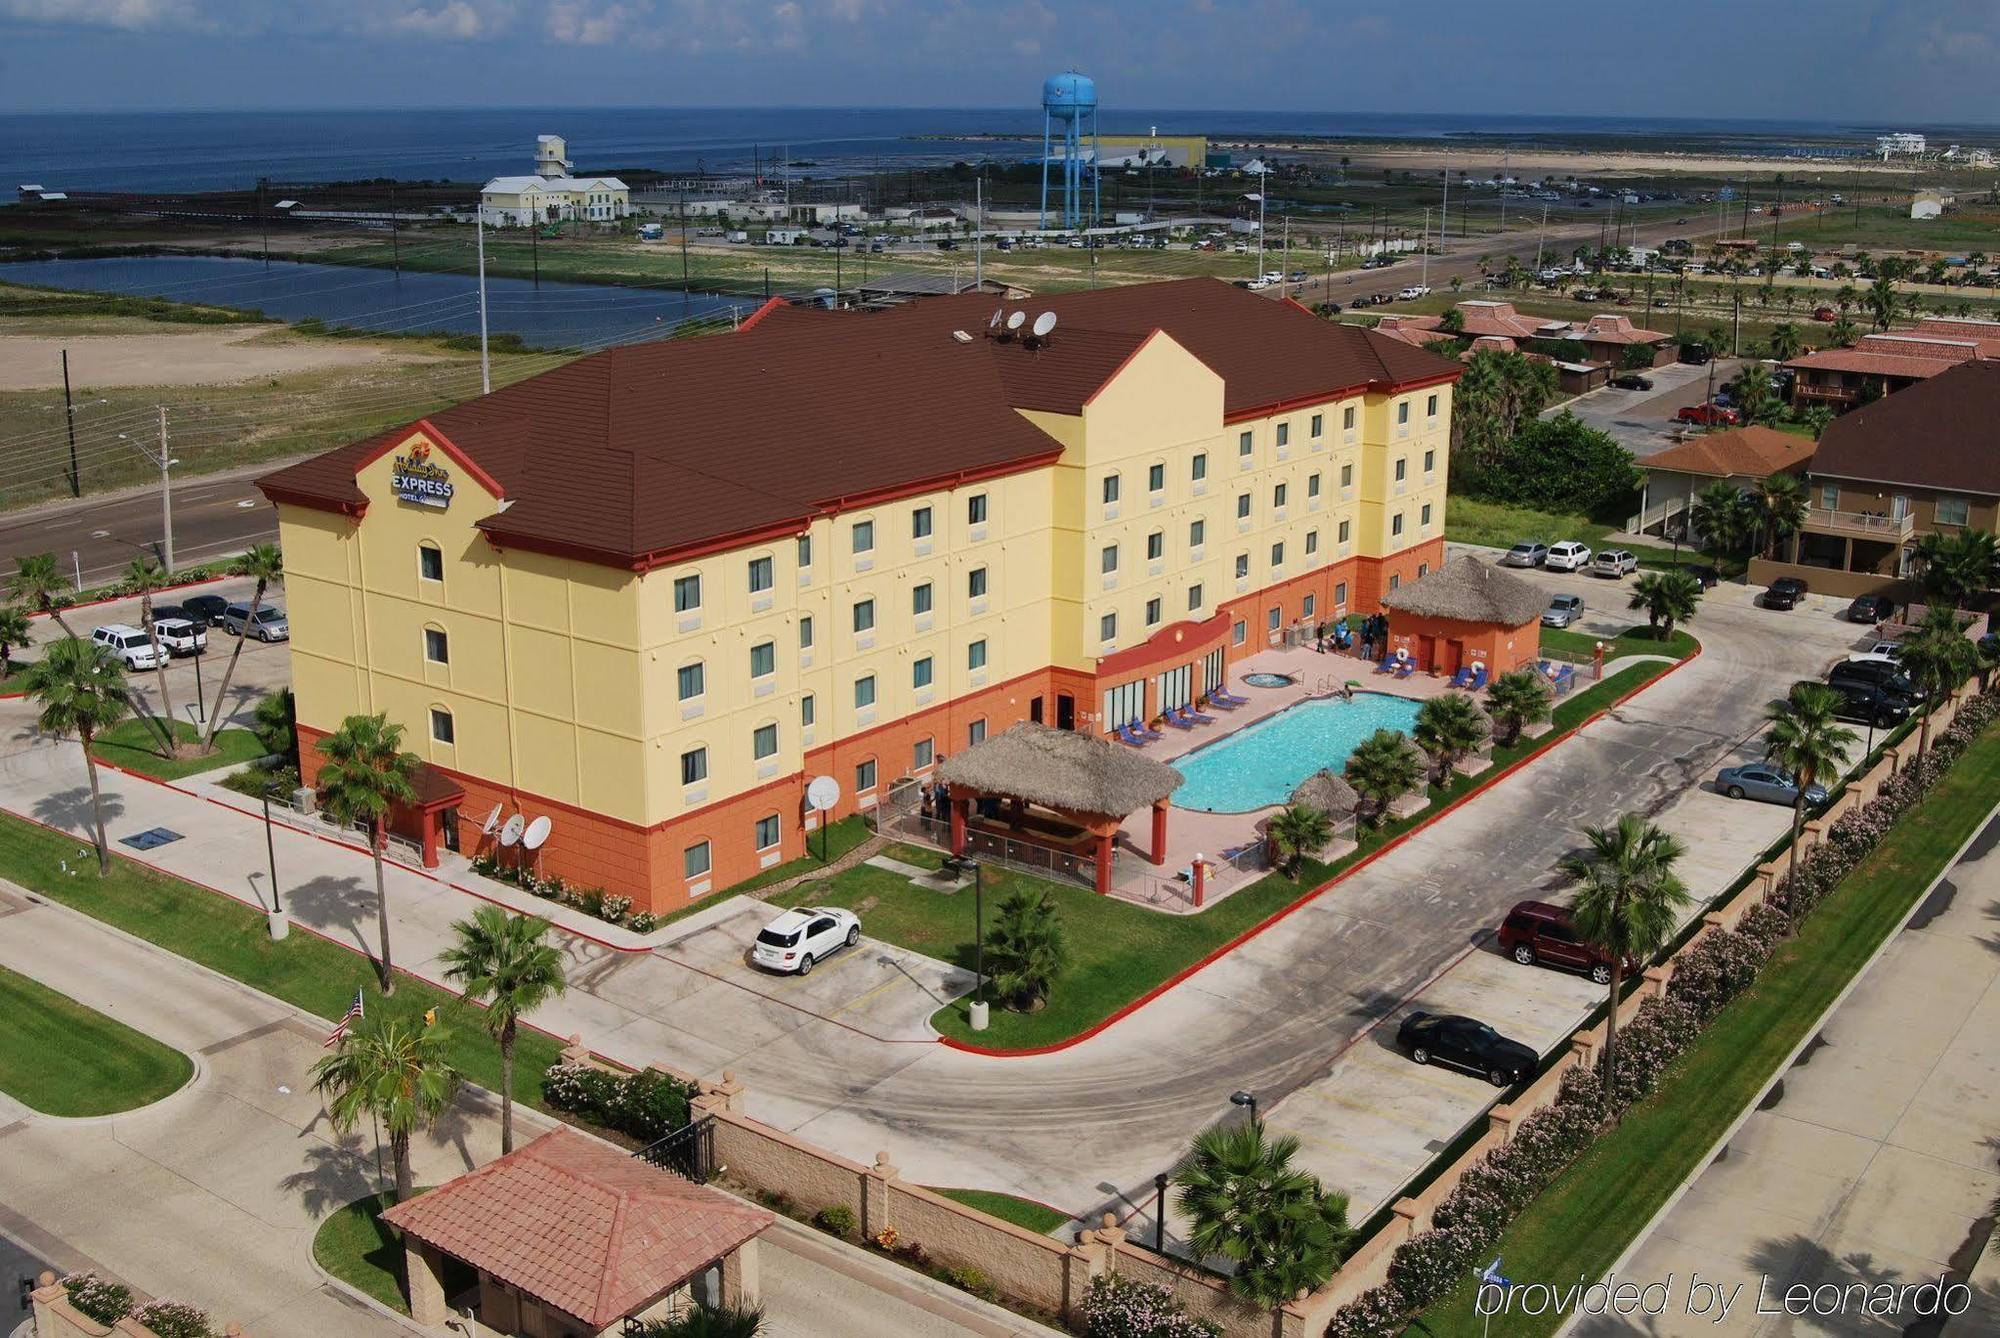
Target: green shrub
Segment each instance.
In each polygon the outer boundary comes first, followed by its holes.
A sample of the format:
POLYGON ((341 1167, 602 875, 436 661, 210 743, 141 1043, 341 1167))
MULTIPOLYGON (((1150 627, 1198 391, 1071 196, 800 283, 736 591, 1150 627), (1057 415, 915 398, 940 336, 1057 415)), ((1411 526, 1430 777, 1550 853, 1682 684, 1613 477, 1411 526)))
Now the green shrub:
POLYGON ((953 1265, 941 1269, 942 1280, 960 1289, 979 1297, 991 1300, 999 1294, 987 1275, 975 1267, 953 1265))
POLYGON ((815 1216, 815 1223, 824 1230, 843 1238, 852 1237, 856 1227, 856 1220, 853 1212, 844 1206, 835 1205, 820 1210, 815 1216))

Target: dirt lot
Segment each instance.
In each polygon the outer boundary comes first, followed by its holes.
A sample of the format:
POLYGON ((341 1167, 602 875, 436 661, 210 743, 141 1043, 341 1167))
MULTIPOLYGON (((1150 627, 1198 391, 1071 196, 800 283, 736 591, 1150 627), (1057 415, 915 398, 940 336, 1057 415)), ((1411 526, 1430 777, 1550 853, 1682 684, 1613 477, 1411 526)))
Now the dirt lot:
POLYGON ((146 386, 182 386, 235 384, 315 371, 432 362, 436 357, 381 345, 289 338, 280 326, 249 326, 169 331, 149 322, 105 321, 103 333, 41 333, 20 329, 29 323, 0 322, 0 392, 60 388, 62 384, 61 350, 68 349, 71 384, 75 390, 146 386))

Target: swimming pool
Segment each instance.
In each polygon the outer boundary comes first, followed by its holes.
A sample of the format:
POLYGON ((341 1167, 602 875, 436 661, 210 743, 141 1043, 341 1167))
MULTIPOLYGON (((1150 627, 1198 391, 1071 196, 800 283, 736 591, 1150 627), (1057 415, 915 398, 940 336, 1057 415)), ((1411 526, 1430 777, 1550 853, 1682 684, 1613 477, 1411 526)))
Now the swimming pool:
POLYGON ((1173 761, 1185 780, 1171 800, 1176 807, 1222 813, 1239 813, 1285 803, 1295 787, 1313 773, 1329 768, 1339 771, 1356 745, 1381 728, 1409 733, 1418 712, 1418 702, 1399 697, 1363 691, 1349 701, 1337 698, 1302 702, 1173 761))

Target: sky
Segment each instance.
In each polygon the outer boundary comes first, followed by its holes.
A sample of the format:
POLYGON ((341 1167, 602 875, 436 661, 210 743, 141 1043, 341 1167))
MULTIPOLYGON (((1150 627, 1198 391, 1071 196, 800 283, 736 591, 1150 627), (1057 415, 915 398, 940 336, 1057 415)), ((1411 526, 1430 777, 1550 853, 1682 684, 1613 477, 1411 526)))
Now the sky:
POLYGON ((1201 110, 1468 112, 1823 120, 1860 124, 2000 123, 2000 0, 1678 0, 1670 6, 1579 5, 1570 0, 933 0, 0 0, 0 111, 569 106, 829 106, 1016 107, 1032 103, 1041 77, 1069 67, 1094 75, 1106 106, 1201 110))

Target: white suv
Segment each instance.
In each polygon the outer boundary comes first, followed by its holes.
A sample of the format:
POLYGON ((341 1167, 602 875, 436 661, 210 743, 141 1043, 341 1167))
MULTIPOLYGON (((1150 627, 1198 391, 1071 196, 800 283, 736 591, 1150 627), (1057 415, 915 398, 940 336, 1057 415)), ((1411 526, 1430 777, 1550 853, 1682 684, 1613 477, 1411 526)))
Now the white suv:
POLYGON ((105 647, 131 671, 152 670, 158 668, 168 658, 164 648, 156 648, 147 633, 139 628, 124 624, 109 624, 95 629, 91 635, 93 641, 105 647))
POLYGON ((169 618, 157 620, 154 625, 154 633, 163 649, 175 657, 198 654, 205 651, 207 638, 205 628, 185 618, 169 618))
POLYGON ((1551 545, 1544 565, 1549 570, 1575 572, 1583 569, 1591 563, 1592 549, 1578 542, 1564 541, 1551 545))

